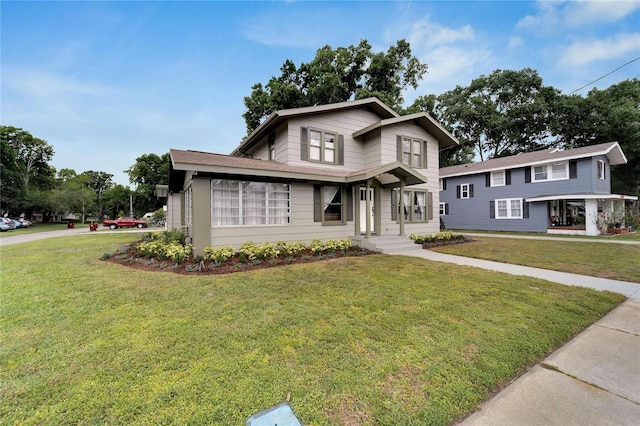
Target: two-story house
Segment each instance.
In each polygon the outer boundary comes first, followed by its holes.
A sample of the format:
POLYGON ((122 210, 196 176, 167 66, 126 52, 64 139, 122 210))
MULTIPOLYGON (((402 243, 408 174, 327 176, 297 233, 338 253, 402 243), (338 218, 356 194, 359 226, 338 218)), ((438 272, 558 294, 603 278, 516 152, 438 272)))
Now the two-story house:
POLYGON ((172 149, 167 204, 167 223, 169 228, 184 228, 190 237, 195 253, 201 253, 204 248, 231 245, 237 248, 244 242, 309 241, 376 235, 403 235, 407 233, 434 233, 439 231, 438 204, 439 150, 458 144, 454 137, 425 112, 401 116, 375 97, 348 102, 275 111, 229 155, 172 149))
POLYGON ((623 211, 625 200, 638 200, 635 196, 611 194, 610 166, 627 163, 627 159, 617 142, 613 142, 568 150, 548 149, 474 163, 453 166, 440 169, 440 190, 439 213, 449 229, 461 229, 563 233, 581 235, 596 235, 603 232, 603 227, 612 216, 623 211))

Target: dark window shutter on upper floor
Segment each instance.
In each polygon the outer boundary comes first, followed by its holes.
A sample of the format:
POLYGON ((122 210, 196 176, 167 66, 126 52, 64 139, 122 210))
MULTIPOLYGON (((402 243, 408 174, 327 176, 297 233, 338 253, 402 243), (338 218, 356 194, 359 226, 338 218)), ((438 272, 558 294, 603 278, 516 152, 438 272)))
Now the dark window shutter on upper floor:
POLYGON ((308 141, 308 129, 305 127, 301 127, 300 144, 300 159, 303 161, 308 161, 308 150, 309 152, 308 146, 309 142, 308 141))
POLYGON ((507 185, 511 185, 511 170, 506 170, 505 173, 505 184, 507 185))
POLYGON ((470 184, 469 187, 469 198, 473 198, 474 196, 474 184, 470 184))
POLYGON ((427 149, 427 145, 428 145, 427 141, 423 141, 422 144, 422 167, 425 169, 429 168, 428 167, 427 149))
POLYGON ((442 189, 445 190, 447 189, 447 180, 446 178, 442 178, 442 189))
POLYGON ((398 162, 402 162, 402 137, 398 135, 397 138, 397 160, 398 162))
POLYGON ((352 221, 354 220, 353 216, 354 212, 353 213, 354 207, 354 188, 349 187, 346 189, 347 195, 347 211, 346 218, 347 216, 347 221, 352 221))
POLYGON ((340 165, 344 165, 344 136, 340 134, 338 135, 337 136, 337 164, 340 165))
POLYGON ((495 217, 495 201, 490 201, 490 218, 494 219, 495 217))
POLYGON ((460 185, 457 185, 456 188, 456 198, 460 198, 461 196, 461 190, 460 185))
POLYGON ((313 185, 313 208, 314 222, 322 222, 322 200, 321 187, 318 185, 313 185))
POLYGON ((529 218, 529 203, 523 201, 523 218, 529 218))
POLYGON ((572 179, 576 179, 577 177, 577 161, 575 160, 570 160, 569 163, 569 178, 572 179))
POLYGON ((432 192, 428 192, 427 194, 428 206, 427 204, 428 214, 428 220, 432 220, 433 218, 433 196, 432 192))
POLYGON ((529 166, 527 167, 525 167, 524 171, 525 183, 531 183, 531 167, 529 166))
POLYGON ((491 180, 490 178, 491 174, 489 173, 485 173, 485 185, 486 187, 490 187, 491 185, 491 180))

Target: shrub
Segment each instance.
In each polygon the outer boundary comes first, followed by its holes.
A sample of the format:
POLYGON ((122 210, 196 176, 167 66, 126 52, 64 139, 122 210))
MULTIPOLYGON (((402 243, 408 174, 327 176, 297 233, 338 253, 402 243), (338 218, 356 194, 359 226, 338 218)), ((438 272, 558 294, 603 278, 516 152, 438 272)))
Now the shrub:
POLYGON ((321 240, 317 239, 314 239, 311 243, 310 247, 308 248, 316 255, 321 255, 324 250, 324 244, 321 240))
POLYGON ((239 251, 240 261, 244 263, 255 260, 257 257, 257 251, 258 249, 256 244, 250 241, 242 244, 239 251))
POLYGON ((208 247, 204 248, 203 256, 204 260, 208 260, 213 261, 218 264, 222 263, 231 258, 235 254, 235 250, 230 246, 226 246, 222 247, 216 248, 208 247))
POLYGON ((283 257, 297 257, 306 249, 306 245, 302 243, 286 243, 282 241, 277 241, 276 246, 280 252, 279 255, 283 257))

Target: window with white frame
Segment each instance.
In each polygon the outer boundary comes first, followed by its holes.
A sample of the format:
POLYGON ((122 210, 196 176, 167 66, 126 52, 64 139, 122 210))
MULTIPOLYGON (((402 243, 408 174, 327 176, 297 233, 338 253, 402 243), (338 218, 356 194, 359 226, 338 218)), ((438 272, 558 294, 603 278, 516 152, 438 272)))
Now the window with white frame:
POLYGON ((533 182, 538 182, 560 180, 564 180, 569 178, 569 163, 566 161, 557 163, 535 166, 533 168, 533 182))
POLYGON ((597 167, 598 179, 603 180, 605 180, 605 162, 602 160, 598 160, 597 165, 597 167))
POLYGON ((290 185, 277 183, 240 181, 230 180, 211 180, 212 226, 268 225, 281 225, 289 223, 290 211, 290 185))
POLYGON ((505 172, 506 171, 502 170, 501 171, 497 171, 491 172, 491 185, 492 187, 503 186, 506 184, 505 176, 505 172))
POLYGON ((446 213, 446 203, 442 202, 440 202, 439 205, 439 215, 445 215, 446 213))
POLYGON ((495 199, 495 218, 500 219, 521 219, 523 216, 523 198, 516 198, 514 199, 495 199))
POLYGON ((444 189, 443 179, 441 177, 439 180, 439 191, 443 191, 444 189))
POLYGON ((470 197, 470 184, 461 184, 460 187, 460 198, 465 199, 471 198, 470 197))

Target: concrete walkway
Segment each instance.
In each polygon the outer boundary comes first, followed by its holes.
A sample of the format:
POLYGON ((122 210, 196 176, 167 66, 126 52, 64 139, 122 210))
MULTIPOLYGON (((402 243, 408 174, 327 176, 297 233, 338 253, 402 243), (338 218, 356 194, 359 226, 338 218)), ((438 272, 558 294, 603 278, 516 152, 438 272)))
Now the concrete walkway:
POLYGON ((477 411, 462 422, 463 426, 480 425, 512 425, 516 426, 561 425, 640 425, 640 284, 566 273, 445 254, 427 250, 399 249, 394 253, 519 275, 530 276, 567 285, 581 286, 624 294, 628 300, 516 380, 480 407, 477 411))

